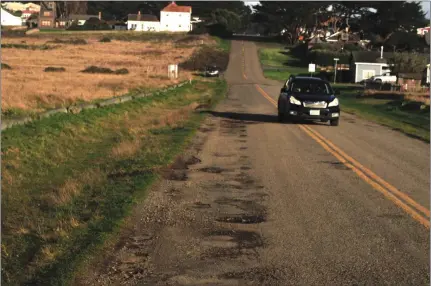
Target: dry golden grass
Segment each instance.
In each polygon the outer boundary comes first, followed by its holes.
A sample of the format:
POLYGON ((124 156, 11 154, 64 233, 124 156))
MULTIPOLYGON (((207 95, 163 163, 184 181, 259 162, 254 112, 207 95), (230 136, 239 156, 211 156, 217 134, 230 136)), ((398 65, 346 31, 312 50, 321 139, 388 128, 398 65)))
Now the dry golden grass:
MULTIPOLYGON (((90 101, 101 98, 107 98, 123 94, 134 88, 141 87, 156 88, 188 79, 193 76, 189 71, 179 71, 179 79, 170 81, 167 77, 167 65, 179 63, 190 56, 199 44, 200 40, 178 48, 174 42, 134 42, 114 40, 108 43, 98 43, 99 37, 86 38, 88 45, 52 44, 59 48, 51 50, 30 50, 10 48, 2 49, 2 62, 11 66, 12 70, 2 70, 1 75, 2 110, 17 108, 25 110, 41 111, 77 101, 90 101), (79 72, 91 65, 110 68, 114 70, 124 68, 129 69, 129 75, 88 74, 79 72), (43 70, 48 66, 59 67, 64 67, 67 71, 59 73, 48 73, 43 70)), ((2 44, 17 43, 23 43, 31 45, 41 45, 57 37, 54 35, 50 38, 2 38, 2 44)), ((213 41, 208 37, 204 37, 206 44, 213 41)))

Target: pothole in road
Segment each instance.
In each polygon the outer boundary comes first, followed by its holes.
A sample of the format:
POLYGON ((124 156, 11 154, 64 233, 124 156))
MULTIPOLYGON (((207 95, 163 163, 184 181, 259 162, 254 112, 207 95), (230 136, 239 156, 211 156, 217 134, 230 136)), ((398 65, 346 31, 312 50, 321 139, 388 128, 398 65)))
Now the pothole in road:
POLYGON ((240 255, 257 255, 256 248, 265 246, 261 237, 257 232, 249 231, 222 230, 216 230, 218 231, 213 231, 207 234, 208 236, 217 238, 215 240, 229 242, 229 245, 225 243, 224 245, 215 245, 209 250, 205 251, 202 258, 211 257, 219 258, 220 257, 227 257, 234 258, 240 255), (236 244, 234 248, 232 243, 236 244))
POLYGON ((218 174, 226 171, 228 170, 220 167, 211 166, 213 167, 205 167, 198 170, 204 172, 209 173, 214 173, 218 174))
POLYGON ((199 202, 195 202, 197 203, 194 203, 192 207, 198 209, 204 209, 211 208, 211 204, 199 202))
POLYGON ((266 221, 266 217, 263 215, 244 215, 240 216, 230 216, 217 218, 216 221, 221 222, 231 223, 246 224, 256 224, 261 223, 266 221))
POLYGON ((247 150, 249 148, 247 147, 241 147, 238 149, 243 150, 247 150))
POLYGON ((322 161, 322 163, 326 163, 331 165, 335 168, 339 170, 349 170, 351 169, 347 167, 347 166, 340 162, 334 161, 322 161))
POLYGON ((185 181, 189 178, 184 170, 164 169, 166 170, 161 170, 161 174, 164 179, 175 181, 185 181))
POLYGON ((282 280, 284 275, 284 271, 280 269, 269 267, 258 267, 252 268, 244 271, 236 272, 228 272, 218 276, 219 278, 226 279, 240 279, 250 281, 257 282, 261 285, 279 285, 280 281, 282 280))
POLYGON ((249 170, 252 168, 247 166, 243 166, 239 168, 241 169, 239 170, 249 170))

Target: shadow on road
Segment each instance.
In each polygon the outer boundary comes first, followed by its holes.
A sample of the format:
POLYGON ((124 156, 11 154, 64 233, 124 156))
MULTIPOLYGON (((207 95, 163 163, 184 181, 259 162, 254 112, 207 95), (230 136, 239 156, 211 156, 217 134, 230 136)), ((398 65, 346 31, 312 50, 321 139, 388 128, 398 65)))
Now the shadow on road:
POLYGON ((277 116, 273 115, 260 114, 242 113, 228 112, 206 111, 201 111, 201 113, 204 113, 214 115, 212 116, 223 118, 237 120, 253 122, 270 123, 278 123, 277 120, 277 116))
POLYGON ((308 125, 327 125, 327 123, 316 121, 301 120, 296 122, 286 121, 282 123, 278 122, 277 115, 257 114, 246 113, 226 112, 222 112, 203 110, 199 112, 201 113, 210 114, 216 117, 235 120, 244 121, 250 123, 271 123, 293 125, 299 124, 308 125))

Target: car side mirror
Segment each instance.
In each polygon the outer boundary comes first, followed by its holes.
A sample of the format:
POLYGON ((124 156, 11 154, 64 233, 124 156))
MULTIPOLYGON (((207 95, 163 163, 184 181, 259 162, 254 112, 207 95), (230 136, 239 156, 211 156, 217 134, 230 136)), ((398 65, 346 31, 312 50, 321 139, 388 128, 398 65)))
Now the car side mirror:
POLYGON ((334 90, 334 94, 336 95, 340 95, 340 91, 338 90, 334 90))
POLYGON ((286 87, 282 87, 284 88, 281 88, 280 92, 282 93, 286 93, 287 92, 287 88, 286 87))

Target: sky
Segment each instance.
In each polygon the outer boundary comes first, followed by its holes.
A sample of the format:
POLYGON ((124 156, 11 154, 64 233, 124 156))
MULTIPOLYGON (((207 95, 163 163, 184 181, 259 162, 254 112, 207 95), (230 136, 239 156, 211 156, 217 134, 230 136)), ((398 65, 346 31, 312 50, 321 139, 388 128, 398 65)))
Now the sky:
MULTIPOLYGON (((428 18, 430 18, 430 1, 421 1, 422 3, 423 11, 427 13, 426 16, 428 18)), ((255 5, 259 3, 259 1, 243 1, 248 5, 255 5)))

